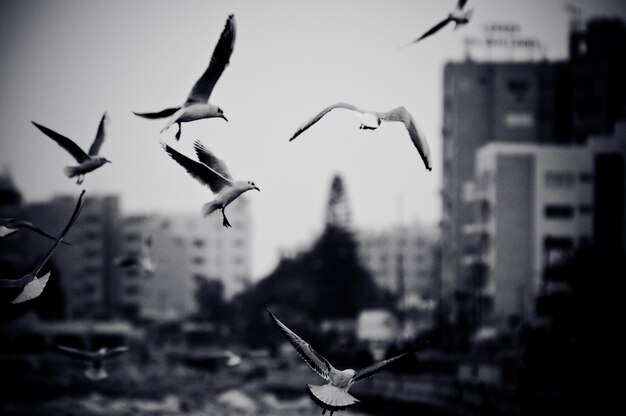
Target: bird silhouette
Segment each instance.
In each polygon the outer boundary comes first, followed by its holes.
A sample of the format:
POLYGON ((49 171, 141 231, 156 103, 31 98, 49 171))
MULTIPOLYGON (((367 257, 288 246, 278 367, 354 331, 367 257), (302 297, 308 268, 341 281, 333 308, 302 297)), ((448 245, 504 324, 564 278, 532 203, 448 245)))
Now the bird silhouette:
POLYGON ((458 0, 457 4, 454 10, 443 20, 431 28, 418 38, 411 42, 401 47, 402 48, 409 46, 422 40, 425 38, 430 36, 437 32, 447 25, 448 23, 453 22, 455 23, 455 29, 468 23, 471 18, 473 13, 473 9, 468 10, 464 11, 463 9, 468 0, 458 0))
POLYGON ((386 112, 378 112, 362 110, 354 105, 340 102, 327 107, 309 119, 300 126, 290 139, 292 141, 317 122, 328 113, 334 109, 345 109, 353 111, 357 116, 360 122, 359 129, 370 130, 375 130, 381 125, 382 121, 395 121, 402 122, 405 126, 413 143, 424 163, 427 170, 432 170, 430 150, 427 140, 414 121, 412 116, 405 107, 398 107, 386 112))
POLYGON ((180 139, 182 128, 181 123, 208 118, 222 118, 227 121, 222 109, 208 101, 215 85, 226 67, 228 66, 234 46, 236 31, 234 15, 230 14, 219 39, 215 47, 209 64, 206 70, 196 82, 182 106, 173 107, 151 113, 145 113, 133 112, 138 116, 150 119, 157 119, 170 117, 167 123, 160 133, 163 133, 173 125, 177 123, 178 129, 176 136, 176 140, 180 139))
POLYGON ((69 347, 57 344, 56 345, 60 352, 74 359, 79 360, 85 364, 86 368, 84 371, 84 375, 92 381, 98 381, 109 377, 103 366, 104 361, 124 353, 128 350, 128 346, 121 346, 110 349, 103 347, 95 351, 88 351, 69 347))
POLYGON ((114 258, 114 265, 121 268, 136 268, 150 275, 155 272, 155 267, 150 254, 152 245, 152 236, 148 236, 143 239, 138 253, 130 253, 114 258))
POLYGON ((401 354, 374 364, 359 370, 348 369, 344 370, 339 370, 333 367, 322 355, 317 352, 306 342, 293 332, 277 318, 270 310, 266 309, 271 319, 278 327, 303 360, 321 377, 329 382, 325 386, 307 385, 307 392, 313 401, 323 409, 322 416, 328 409, 331 416, 336 411, 345 409, 359 402, 356 398, 347 392, 353 384, 364 379, 372 376, 384 369, 389 364, 415 351, 421 344, 416 346, 401 354))
MULTIPOLYGON (((47 238, 52 240, 56 240, 56 237, 55 237, 28 221, 14 218, 0 218, 0 238, 7 237, 23 229, 27 229, 35 232, 47 238)), ((61 244, 71 245, 71 243, 66 241, 62 241, 61 244)))
POLYGON ((186 169, 188 173, 202 184, 209 187, 213 193, 217 194, 215 200, 203 205, 201 212, 203 216, 207 216, 220 208, 223 216, 223 226, 227 228, 232 226, 225 215, 225 208, 243 193, 253 189, 260 191, 253 181, 247 180, 233 180, 226 163, 210 152, 200 141, 196 140, 194 146, 199 162, 191 159, 165 144, 161 143, 168 154, 179 164, 186 169))
POLYGON ((76 166, 69 166, 64 169, 64 173, 70 178, 77 177, 77 184, 82 184, 85 174, 99 168, 106 163, 112 163, 104 157, 98 156, 100 148, 105 138, 109 120, 108 114, 106 111, 102 116, 95 138, 87 154, 72 140, 52 130, 33 121, 32 122, 37 128, 63 148, 80 164, 76 166))
POLYGON ((5 288, 9 287, 16 288, 21 288, 19 295, 10 303, 14 304, 21 303, 38 297, 43 291, 50 277, 50 271, 41 277, 37 277, 43 267, 53 254, 59 244, 75 222, 82 208, 83 201, 84 189, 78 199, 74 210, 68 222, 63 230, 45 254, 40 259, 32 271, 19 279, 0 279, 0 288, 5 288))

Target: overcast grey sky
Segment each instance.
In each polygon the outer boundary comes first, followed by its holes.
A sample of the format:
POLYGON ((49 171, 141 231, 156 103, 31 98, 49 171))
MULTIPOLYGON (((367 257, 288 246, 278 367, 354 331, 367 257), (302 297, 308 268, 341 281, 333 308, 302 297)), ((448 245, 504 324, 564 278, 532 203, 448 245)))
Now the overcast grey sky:
MULTIPOLYGON (((350 1, 325 0, 309 1, 156 1, 0 0, 0 166, 8 167, 27 201, 43 200, 60 193, 78 194, 80 188, 63 174, 63 167, 74 162, 69 155, 31 125, 31 119, 68 136, 86 149, 93 139, 101 115, 106 109, 111 115, 110 131, 100 153, 114 162, 88 175, 83 185, 89 194, 120 193, 123 213, 156 212, 194 212, 214 197, 165 154, 158 142, 161 138, 191 156, 193 140, 198 139, 228 163, 234 177, 254 180, 263 192, 249 194, 254 218, 253 275, 259 278, 274 267, 278 249, 305 243, 320 229, 331 180, 336 172, 344 177, 356 227, 374 228, 417 220, 435 224, 440 217, 442 94, 442 68, 447 61, 463 59, 463 37, 482 36, 484 24, 494 22, 519 23, 522 36, 537 37, 546 45, 550 60, 566 57, 568 17, 560 0, 470 0, 467 7, 474 8, 474 19, 467 27, 454 31, 451 26, 419 44, 397 50, 444 17, 456 3, 452 0, 350 1), (229 13, 236 14, 237 37, 231 61, 214 90, 210 101, 222 107, 231 122, 215 119, 185 124, 180 143, 173 140, 175 128, 160 136, 165 121, 136 118, 130 111, 153 111, 182 103, 198 76, 204 71, 229 13), (384 111, 404 104, 430 141, 434 170, 427 172, 401 123, 385 124, 375 132, 359 130, 356 118, 341 109, 333 112, 291 144, 287 139, 305 119, 335 101, 346 101, 370 110, 384 111)), ((626 16, 624 1, 577 1, 584 15, 626 16)), ((476 59, 485 58, 484 50, 475 49, 476 59)), ((519 52, 517 59, 528 58, 530 54, 519 52)))

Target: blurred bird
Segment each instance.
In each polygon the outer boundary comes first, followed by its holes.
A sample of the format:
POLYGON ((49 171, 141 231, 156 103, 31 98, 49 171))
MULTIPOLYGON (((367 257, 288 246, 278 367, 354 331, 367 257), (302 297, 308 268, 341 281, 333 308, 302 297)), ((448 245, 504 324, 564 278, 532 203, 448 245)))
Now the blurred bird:
POLYGON ((0 287, 7 287, 22 288, 20 294, 10 303, 15 304, 27 301, 38 297, 43 291, 47 283, 50 276, 50 272, 38 278, 37 275, 52 255, 58 246, 76 220, 82 208, 82 201, 85 191, 83 190, 79 197, 74 210, 66 226, 46 253, 38 262, 33 270, 22 278, 13 280, 9 279, 0 279, 0 287))
POLYGON ((329 409, 331 416, 335 411, 342 410, 360 401, 347 393, 349 389, 354 383, 376 374, 389 364, 415 351, 417 346, 399 355, 371 365, 365 368, 356 371, 352 369, 340 370, 335 369, 326 359, 280 321, 266 308, 270 317, 305 362, 320 376, 329 382, 324 386, 316 386, 307 384, 307 392, 314 402, 323 408, 322 415, 329 409))
POLYGON ((104 157, 98 156, 98 153, 106 135, 109 122, 109 117, 106 111, 102 117, 98 128, 96 136, 87 154, 72 140, 52 130, 33 121, 32 122, 36 127, 62 147, 75 158, 79 165, 75 166, 69 166, 64 169, 66 176, 71 178, 77 176, 77 184, 82 184, 85 174, 94 170, 100 167, 106 163, 112 163, 104 157))
POLYGON ((428 143, 425 137, 415 123, 410 113, 403 107, 398 107, 386 112, 376 112, 363 110, 353 105, 340 102, 327 107, 301 125, 290 139, 291 142, 302 133, 317 122, 324 116, 332 110, 338 108, 351 110, 356 114, 361 124, 359 128, 365 130, 375 130, 381 125, 382 121, 398 121, 404 123, 407 130, 412 141, 419 153, 427 169, 432 171, 430 151, 428 143))
POLYGON ((211 202, 204 204, 201 210, 202 215, 206 217, 216 210, 221 209, 223 217, 223 224, 225 228, 232 227, 225 215, 224 211, 227 206, 243 193, 253 189, 260 191, 253 181, 237 180, 233 180, 231 175, 225 162, 213 155, 200 141, 196 140, 194 146, 197 156, 200 162, 195 161, 180 153, 164 143, 161 143, 168 154, 178 163, 187 170, 188 173, 202 184, 208 186, 213 193, 217 194, 216 198, 211 202))
POLYGON ((468 0, 458 0, 457 5, 453 11, 443 20, 434 26, 418 38, 406 45, 400 48, 409 46, 437 32, 451 22, 455 22, 455 29, 468 23, 471 18, 473 13, 473 9, 468 10, 464 11, 463 9, 468 0))
POLYGON ((82 361, 88 366, 84 371, 84 375, 92 381, 98 381, 107 378, 108 374, 103 367, 103 362, 106 360, 121 354, 128 350, 128 346, 122 346, 110 349, 103 347, 96 351, 87 351, 73 348, 57 344, 57 348, 64 354, 70 357, 82 361))
POLYGON ((236 354, 229 350, 224 350, 224 354, 227 358, 226 366, 231 367, 235 367, 241 364, 242 360, 242 357, 236 354))
POLYGON ((214 51, 208 67, 192 88, 186 100, 181 106, 168 108, 158 112, 150 113, 142 113, 134 112, 135 115, 150 119, 156 119, 170 117, 167 123, 160 133, 162 133, 169 129, 173 124, 177 124, 178 128, 176 135, 176 140, 180 140, 181 130, 181 123, 208 118, 218 117, 228 121, 224 114, 222 109, 215 105, 208 102, 213 89, 229 62, 230 57, 233 51, 236 31, 234 15, 230 14, 228 18, 214 51))
POLYGON ((116 257, 114 260, 114 265, 121 268, 137 268, 151 275, 156 270, 150 254, 152 243, 152 237, 148 236, 142 240, 142 243, 138 253, 134 254, 127 254, 123 256, 116 257))
MULTIPOLYGON (((0 239, 11 235, 15 233, 21 229, 28 229, 37 233, 43 236, 52 240, 56 240, 56 238, 30 222, 29 221, 12 218, 0 218, 0 239)), ((71 245, 71 243, 62 240, 61 244, 71 245)))

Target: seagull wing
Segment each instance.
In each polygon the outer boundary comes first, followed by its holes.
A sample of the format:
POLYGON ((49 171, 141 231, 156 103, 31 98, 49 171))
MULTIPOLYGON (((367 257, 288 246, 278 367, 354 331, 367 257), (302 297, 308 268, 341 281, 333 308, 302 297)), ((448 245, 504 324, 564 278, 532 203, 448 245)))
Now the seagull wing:
POLYGON ((64 354, 72 358, 83 360, 91 360, 95 357, 94 353, 81 350, 61 345, 57 344, 56 347, 64 354))
POLYGON ((421 36, 411 43, 415 43, 437 32, 444 27, 450 22, 453 20, 449 17, 446 18, 434 26, 426 32, 421 36))
POLYGON ((458 10, 462 10, 463 9, 467 2, 467 0, 458 0, 457 4, 457 8, 458 10))
POLYGON ((119 346, 121 347, 117 347, 110 350, 105 350, 104 355, 103 354, 102 359, 108 359, 119 355, 127 351, 129 347, 125 346, 119 346))
POLYGON ((102 117, 98 128, 96 136, 89 150, 89 156, 93 156, 97 155, 104 140, 107 132, 108 126, 110 120, 107 112, 105 112, 102 117))
MULTIPOLYGON (((28 221, 22 220, 14 220, 13 219, 12 224, 13 225, 20 228, 28 229, 41 235, 47 238, 52 240, 56 240, 56 237, 55 237, 28 221)), ((62 242, 65 244, 71 245, 71 244, 67 242, 62 242)))
POLYGON ((204 185, 208 185, 212 192, 219 193, 224 187, 232 185, 230 180, 219 173, 204 164, 191 159, 172 148, 166 144, 162 143, 163 146, 167 153, 180 165, 185 168, 190 175, 204 185))
POLYGON ((331 105, 327 107, 310 119, 301 125, 293 135, 290 139, 290 141, 294 140, 298 136, 318 121, 325 115, 332 110, 336 108, 342 108, 360 112, 364 111, 355 106, 350 104, 340 102, 331 105))
POLYGON ((386 366, 395 361, 409 354, 415 352, 419 348, 423 346, 429 342, 427 339, 426 341, 419 343, 403 353, 394 357, 387 359, 364 368, 357 371, 352 378, 352 383, 355 383, 359 381, 372 376, 383 370, 386 366))
POLYGON ((187 103, 202 102, 207 102, 215 85, 229 62, 230 57, 233 51, 236 31, 234 15, 229 15, 224 28, 213 52, 210 63, 205 71, 192 88, 187 99, 187 103))
POLYGON ((43 291, 49 279, 51 273, 49 272, 46 274, 38 278, 35 278, 29 282, 25 285, 20 293, 10 304, 16 304, 24 302, 35 298, 39 296, 43 291))
POLYGON ((312 347, 293 332, 279 320, 268 310, 267 311, 270 317, 279 328, 287 339, 296 350, 304 361, 319 375, 326 380, 330 381, 330 372, 332 367, 328 361, 321 355, 315 351, 312 347))
POLYGON ((194 148, 196 152, 198 158, 200 162, 211 168, 217 172, 224 177, 228 179, 232 180, 232 176, 229 171, 228 167, 224 161, 220 159, 211 152, 197 139, 194 143, 194 148))
POLYGON ((56 142, 59 145, 72 155, 78 163, 82 163, 90 159, 90 156, 83 151, 77 144, 70 139, 52 130, 33 121, 30 122, 34 125, 41 131, 56 142))
POLYGON ((388 121, 400 121, 404 123, 412 141, 419 153, 424 163, 427 170, 432 170, 431 157, 429 146, 425 136, 417 126, 412 116, 405 107, 398 107, 388 112, 380 117, 388 121))

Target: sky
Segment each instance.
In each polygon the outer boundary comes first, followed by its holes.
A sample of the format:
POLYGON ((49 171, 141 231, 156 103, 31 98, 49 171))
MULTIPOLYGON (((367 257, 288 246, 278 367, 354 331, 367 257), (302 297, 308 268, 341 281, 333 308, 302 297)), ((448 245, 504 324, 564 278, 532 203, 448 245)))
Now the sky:
MULTIPOLYGON (((439 0, 210 1, 138 0, 81 1, 77 0, 0 0, 0 167, 8 170, 27 202, 42 201, 58 194, 78 195, 80 188, 63 174, 63 166, 74 164, 73 158, 30 124, 31 119, 71 138, 86 150, 93 140, 102 112, 108 111, 112 122, 100 153, 114 162, 88 174, 83 185, 89 195, 120 194, 122 214, 199 212, 202 204, 213 199, 212 193, 193 179, 162 150, 160 140, 193 157, 192 142, 198 139, 227 163, 234 178, 253 180, 262 192, 248 193, 253 217, 253 277, 263 277, 275 266, 279 251, 307 244, 321 229, 332 177, 337 173, 343 177, 356 228, 375 229, 418 221, 435 225, 441 219, 440 190, 442 182, 441 149, 443 67, 447 62, 465 60, 464 37, 483 38, 486 23, 514 23, 520 25, 520 37, 538 38, 546 49, 548 60, 564 59, 567 55, 568 16, 562 0, 469 0, 467 7, 475 9, 471 23, 455 31, 451 26, 418 44, 399 49, 446 16, 456 2, 439 0), (181 142, 174 141, 175 127, 160 135, 166 120, 147 120, 133 116, 132 111, 147 112, 181 104, 207 64, 227 18, 233 12, 238 30, 231 60, 214 89, 210 101, 220 106, 229 120, 213 119, 184 124, 181 142), (334 110, 295 141, 287 142, 300 124, 326 106, 341 100, 369 110, 382 111, 405 105, 429 141, 433 163, 433 172, 426 171, 402 123, 385 123, 376 131, 360 131, 357 119, 346 110, 334 110)), ((626 18, 626 2, 619 0, 570 1, 581 9, 583 18, 598 16, 626 18)), ((536 59, 527 51, 488 50, 477 45, 470 52, 474 59, 536 59)))

